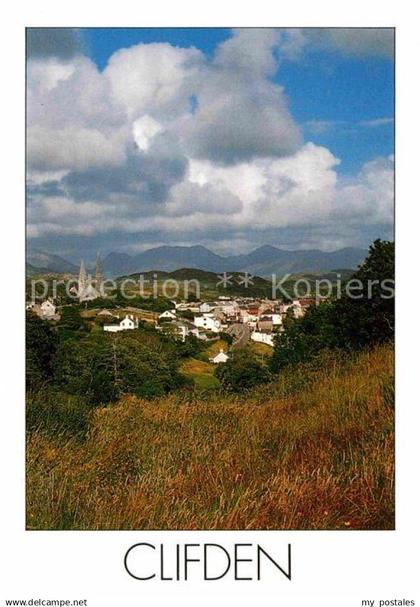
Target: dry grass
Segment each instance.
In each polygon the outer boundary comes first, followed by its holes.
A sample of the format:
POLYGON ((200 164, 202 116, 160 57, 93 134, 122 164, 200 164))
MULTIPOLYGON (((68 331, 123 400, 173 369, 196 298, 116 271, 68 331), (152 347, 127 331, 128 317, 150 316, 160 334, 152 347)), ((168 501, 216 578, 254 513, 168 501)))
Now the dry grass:
POLYGON ((221 348, 222 349, 226 352, 228 351, 229 347, 229 346, 226 341, 222 339, 219 339, 211 343, 205 352, 205 356, 208 358, 216 356, 219 352, 221 348))
POLYGON ((180 371, 184 373, 189 375, 200 374, 204 373, 207 374, 214 374, 214 364, 193 358, 189 358, 182 363, 180 367, 180 371))
POLYGON ((267 358, 271 356, 273 352, 273 348, 270 346, 266 344, 261 343, 252 341, 249 345, 250 350, 256 354, 257 355, 263 358, 267 358))
POLYGON ((214 364, 193 358, 185 360, 181 365, 180 368, 181 373, 187 377, 192 379, 196 388, 206 390, 219 388, 220 384, 216 377, 214 376, 215 366, 214 364))
POLYGON ((390 347, 381 347, 352 361, 331 363, 315 373, 292 377, 284 374, 277 386, 269 385, 244 398, 212 396, 203 401, 197 397, 174 395, 151 403, 128 396, 116 406, 95 410, 87 440, 82 443, 59 436, 52 439, 37 431, 28 437, 27 456, 27 524, 29 529, 392 529, 394 524, 392 374, 394 353, 390 347))

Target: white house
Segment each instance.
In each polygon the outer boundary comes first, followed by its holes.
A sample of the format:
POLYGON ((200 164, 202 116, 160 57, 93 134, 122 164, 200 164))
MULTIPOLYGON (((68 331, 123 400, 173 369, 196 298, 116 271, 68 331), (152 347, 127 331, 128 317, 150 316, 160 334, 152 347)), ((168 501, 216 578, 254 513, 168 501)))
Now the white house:
POLYGON ((157 327, 157 330, 161 331, 164 333, 171 333, 179 338, 183 342, 185 342, 186 337, 190 335, 194 335, 195 337, 200 338, 198 328, 192 323, 188 321, 184 320, 178 320, 165 323, 157 327))
POLYGON ((209 361, 215 364, 225 363, 229 358, 229 357, 224 351, 222 347, 219 352, 215 357, 209 358, 209 361))
POLYGON ((175 308, 177 310, 183 311, 188 310, 195 313, 199 313, 200 311, 199 307, 201 304, 194 302, 182 301, 184 302, 176 303, 175 308))
POLYGON ((54 317, 56 314, 56 308, 54 304, 51 300, 48 299, 43 302, 42 303, 40 307, 41 309, 41 317, 44 318, 48 319, 54 317))
POLYGON ((111 325, 104 325, 103 330, 109 332, 118 332, 126 330, 130 330, 137 329, 139 324, 137 319, 133 317, 135 316, 130 315, 126 315, 124 319, 121 320, 119 324, 111 325))
POLYGON ((200 313, 208 313, 212 311, 216 306, 217 304, 214 302, 204 302, 199 305, 199 309, 200 313))
POLYGON ((242 323, 248 324, 251 323, 256 323, 258 320, 258 316, 255 314, 251 313, 246 309, 240 309, 240 316, 242 323))
POLYGON ((194 317, 194 325, 199 328, 202 328, 206 330, 211 331, 215 333, 220 333, 222 326, 221 321, 217 319, 211 314, 202 314, 204 315, 194 317))
POLYGON ((239 308, 238 304, 234 301, 222 301, 218 306, 218 307, 225 315, 229 317, 236 316, 237 313, 239 308))
POLYGON ((274 328, 282 325, 282 318, 281 314, 275 313, 271 315, 274 328))
POLYGON ((273 327, 278 327, 282 325, 282 318, 281 314, 275 313, 266 313, 265 312, 264 317, 270 319, 272 323, 273 327))
POLYGON ((274 347, 274 343, 273 336, 272 334, 264 333, 258 331, 254 331, 251 335, 251 340, 252 340, 256 342, 261 343, 274 347))
POLYGON ((298 299, 294 299, 291 304, 283 304, 281 307, 281 311, 284 315, 291 308, 294 318, 299 318, 303 316, 304 315, 304 311, 303 307, 298 299))
POLYGON ((176 314, 175 310, 166 310, 166 311, 161 314, 160 314, 158 318, 160 319, 175 320, 176 318, 176 314))
POLYGON ((41 318, 45 320, 60 320, 60 315, 56 311, 56 307, 51 299, 47 299, 40 304, 33 302, 27 304, 26 309, 30 310, 34 313, 41 318))

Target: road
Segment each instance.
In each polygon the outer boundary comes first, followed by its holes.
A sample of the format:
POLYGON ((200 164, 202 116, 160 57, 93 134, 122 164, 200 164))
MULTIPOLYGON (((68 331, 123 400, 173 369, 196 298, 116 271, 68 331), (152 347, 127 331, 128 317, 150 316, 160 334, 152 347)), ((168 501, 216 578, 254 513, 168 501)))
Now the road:
POLYGON ((237 323, 233 323, 225 332, 233 337, 233 341, 232 346, 233 349, 237 349, 245 347, 249 340, 250 336, 250 330, 247 324, 237 323))

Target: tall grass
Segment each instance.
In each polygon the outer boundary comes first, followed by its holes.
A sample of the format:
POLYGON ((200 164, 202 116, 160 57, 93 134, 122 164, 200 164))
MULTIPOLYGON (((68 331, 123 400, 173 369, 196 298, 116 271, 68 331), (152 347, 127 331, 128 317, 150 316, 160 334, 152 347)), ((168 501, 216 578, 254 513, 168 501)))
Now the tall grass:
POLYGON ((28 433, 27 456, 27 524, 29 529, 389 529, 394 527, 393 449, 393 406, 392 392, 393 352, 391 347, 383 346, 353 359, 329 358, 315 368, 298 367, 283 373, 277 383, 268 385, 243 397, 208 395, 202 401, 200 396, 175 394, 152 402, 128 396, 114 406, 94 410, 89 420, 89 431, 83 443, 65 433, 53 437, 40 427, 28 433))

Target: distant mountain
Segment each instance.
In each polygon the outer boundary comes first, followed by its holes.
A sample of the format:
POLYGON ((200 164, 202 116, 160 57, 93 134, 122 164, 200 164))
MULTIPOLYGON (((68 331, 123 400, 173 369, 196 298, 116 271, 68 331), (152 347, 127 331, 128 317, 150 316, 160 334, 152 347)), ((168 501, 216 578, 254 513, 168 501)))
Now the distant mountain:
POLYGON ((26 263, 26 274, 29 278, 30 277, 36 276, 40 274, 46 274, 50 272, 50 271, 45 268, 36 267, 29 263, 26 263))
POLYGON ((318 250, 308 250, 288 251, 269 246, 264 246, 246 255, 237 256, 231 259, 235 265, 235 269, 252 272, 264 276, 268 276, 274 273, 278 275, 290 273, 309 273, 326 272, 338 267, 341 268, 354 269, 363 261, 367 254, 366 250, 351 248, 346 248, 331 252, 325 252, 318 250))
POLYGON ((134 256, 116 253, 110 253, 104 260, 103 264, 105 273, 112 276, 157 270, 169 272, 181 268, 196 268, 212 272, 237 271, 246 271, 259 276, 269 276, 274 273, 280 275, 288 273, 317 272, 324 272, 339 268, 354 269, 363 261, 367 254, 367 250, 352 248, 346 248, 331 252, 325 252, 318 250, 309 250, 289 251, 267 245, 259 248, 248 254, 222 257, 202 246, 183 247, 179 246, 163 246, 147 250, 134 256))
POLYGON ((38 270, 47 271, 55 273, 68 273, 73 274, 78 273, 78 267, 77 266, 58 256, 47 252, 35 249, 31 249, 27 251, 27 263, 31 271, 38 270))
MULTIPOLYGON (((216 254, 203 246, 162 246, 150 249, 136 255, 114 252, 108 254, 103 261, 104 275, 111 277, 154 271, 172 272, 181 268, 198 269, 211 272, 248 272, 258 276, 269 277, 273 273, 279 276, 290 273, 321 273, 330 271, 336 268, 354 269, 363 261, 367 254, 366 250, 354 248, 345 248, 332 252, 325 252, 318 250, 306 250, 290 251, 266 245, 246 254, 225 257, 216 254)), ((40 269, 52 272, 78 274, 79 268, 75 265, 56 255, 33 249, 28 251, 27 258, 31 271, 40 269)))
POLYGON ((112 275, 125 273, 146 272, 152 270, 156 270, 171 271, 186 267, 202 269, 210 271, 222 271, 225 265, 224 258, 219 256, 202 246, 193 246, 189 247, 177 246, 161 246, 156 248, 150 249, 134 256, 130 256, 126 254, 110 253, 103 261, 104 272, 112 275))

